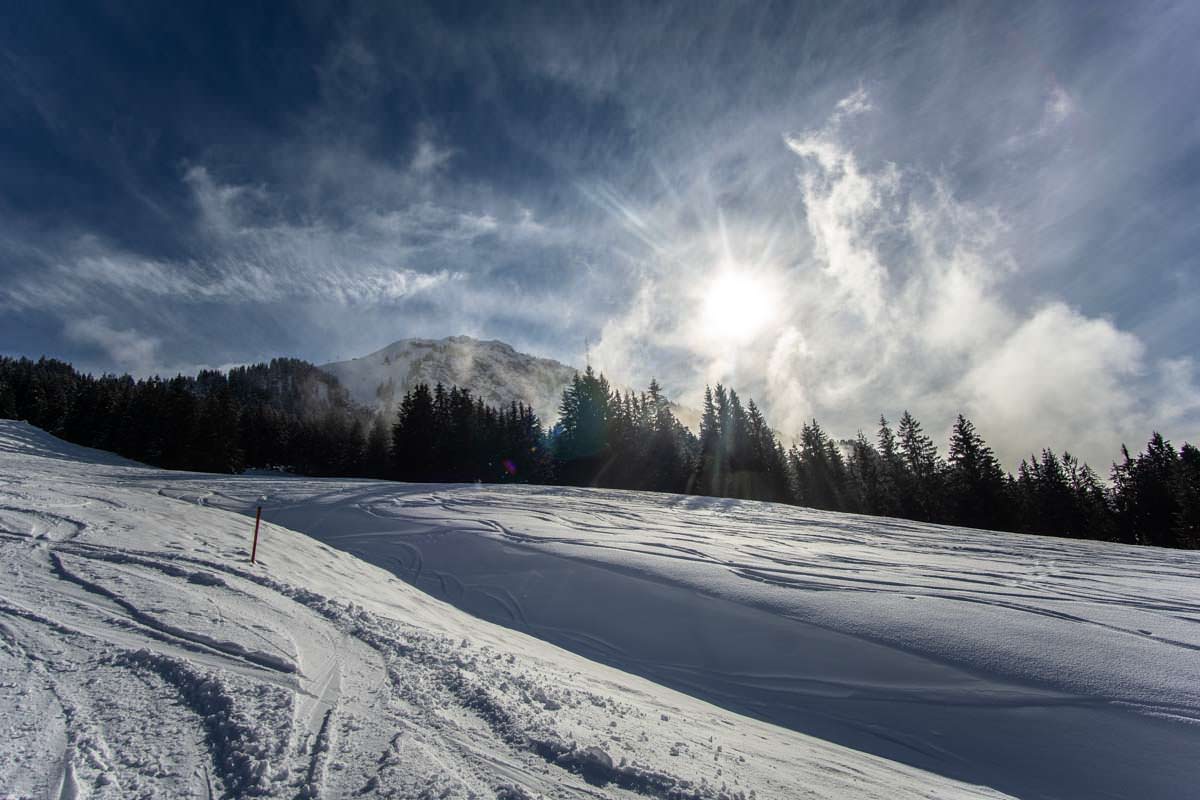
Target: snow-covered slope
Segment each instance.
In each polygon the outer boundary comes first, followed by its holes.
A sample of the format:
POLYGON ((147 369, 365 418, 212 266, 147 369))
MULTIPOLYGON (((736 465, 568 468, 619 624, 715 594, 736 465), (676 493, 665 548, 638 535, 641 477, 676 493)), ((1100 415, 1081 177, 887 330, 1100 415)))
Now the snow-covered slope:
POLYGON ((176 496, 247 512, 255 495, 266 495, 265 516, 368 560, 470 612, 737 711, 883 757, 1027 798, 1177 798, 1195 795, 1200 785, 1200 553, 1013 535, 821 512, 754 502, 595 490, 524 487, 422 486, 365 482, 230 480, 175 481, 176 496))
MULTIPOLYGON (((367 521, 383 510, 378 527, 420 537, 443 530, 500 531, 478 521, 498 517, 528 520, 530 493, 455 495, 446 504, 429 490, 381 483, 239 478, 159 471, 63 443, 23 423, 0 423, 0 796, 51 798, 203 797, 598 798, 993 797, 998 795, 742 716, 587 659, 524 634, 476 619, 396 579, 390 572, 269 521, 287 512, 333 532, 339 517, 351 522, 355 543, 369 542, 367 521), (247 511, 265 493, 267 510, 256 566, 247 563, 252 520, 214 506, 247 511)), ((574 593, 562 599, 596 617, 609 616, 602 597, 574 593)), ((563 507, 541 518, 561 531, 581 500, 562 497, 563 507)), ((501 595, 496 599, 518 615, 533 610, 526 599, 501 595)), ((399 536, 387 536, 384 551, 416 557, 399 536)), ((599 497, 581 502, 607 514, 616 501, 599 497)), ((629 630, 644 630, 652 614, 627 618, 629 630)), ((560 557, 530 549, 530 557, 552 566, 560 557)))
POLYGON ((569 383, 577 370, 560 362, 521 353, 501 341, 480 341, 464 335, 439 340, 405 339, 361 358, 323 365, 319 368, 336 377, 356 402, 367 407, 391 411, 408 390, 421 383, 466 387, 492 405, 506 406, 515 400, 531 407, 545 423, 556 419, 563 390, 569 383))

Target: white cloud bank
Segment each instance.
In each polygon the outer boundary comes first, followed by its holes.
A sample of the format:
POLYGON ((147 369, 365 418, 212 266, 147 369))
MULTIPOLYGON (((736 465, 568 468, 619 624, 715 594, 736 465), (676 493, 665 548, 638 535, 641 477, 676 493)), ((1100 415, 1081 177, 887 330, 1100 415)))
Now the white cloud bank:
MULTIPOLYGON (((934 435, 944 434, 958 411, 972 418, 1009 467, 1039 448, 1070 449, 1104 471, 1123 441, 1139 448, 1154 428, 1170 436, 1195 438, 1200 408, 1192 361, 1152 362, 1137 337, 1048 296, 1028 308, 1017 305, 1003 287, 1022 278, 1020 266, 998 243, 1007 228, 997 213, 957 200, 942 179, 888 165, 869 170, 860 165, 847 141, 854 116, 871 111, 870 98, 861 89, 838 103, 826 128, 784 140, 798 159, 798 187, 804 210, 794 229, 770 235, 723 217, 713 244, 688 251, 687 264, 700 266, 679 270, 680 259, 667 258, 650 265, 645 283, 624 317, 611 321, 597 350, 601 364, 625 380, 644 380, 646 371, 663 375, 661 354, 646 351, 646 341, 673 351, 702 381, 689 380, 684 370, 664 376, 694 404, 705 381, 723 381, 758 399, 788 441, 814 415, 837 436, 850 436, 861 427, 871 432, 881 411, 894 419, 902 409, 910 408, 934 435), (677 309, 732 266, 752 280, 773 284, 776 321, 746 343, 716 341, 696 330, 700 317, 677 309), (793 242, 796 251, 784 253, 778 241, 793 242)), ((701 231, 674 230, 677 238, 705 239, 701 231)))

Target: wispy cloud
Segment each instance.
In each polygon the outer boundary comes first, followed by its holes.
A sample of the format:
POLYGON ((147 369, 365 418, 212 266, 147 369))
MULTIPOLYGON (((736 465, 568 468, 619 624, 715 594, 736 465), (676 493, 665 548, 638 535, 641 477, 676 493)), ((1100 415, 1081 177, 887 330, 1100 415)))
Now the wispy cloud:
POLYGON ((422 131, 418 139, 416 148, 410 163, 410 169, 415 173, 421 175, 432 173, 447 165, 454 155, 454 149, 441 146, 434 140, 430 130, 426 129, 422 131))
POLYGON ((1057 126, 1067 120, 1076 110, 1076 105, 1074 100, 1062 86, 1055 84, 1052 88, 1047 97, 1045 105, 1045 114, 1048 128, 1057 126))
MULTIPOLYGON (((35 276, 18 279, 0 290, 0 309, 53 311, 66 316, 108 299, 124 306, 126 312, 140 301, 238 304, 320 300, 344 304, 394 303, 464 276, 443 270, 427 273, 401 267, 388 268, 360 262, 350 266, 320 261, 319 255, 310 250, 302 261, 277 252, 258 260, 231 254, 202 262, 174 262, 150 260, 117 250, 109 250, 95 241, 86 241, 35 276)), ((295 245, 301 252, 304 242, 295 245)))
MULTIPOLYGON (((335 332, 331 340, 357 344, 331 346, 327 353, 345 353, 345 346, 367 348, 412 331, 393 322, 390 330, 373 330, 391 309, 422 303, 426 314, 459 331, 485 332, 480 319, 547 319, 554 316, 527 306, 537 291, 477 282, 480 276, 505 263, 496 257, 564 242, 566 233, 539 219, 530 208, 508 201, 473 208, 450 205, 420 190, 418 173, 436 172, 447 153, 417 153, 409 169, 396 174, 400 192, 380 191, 370 203, 371 186, 359 194, 364 207, 345 217, 296 215, 288 211, 288 200, 263 183, 241 184, 221 181, 203 164, 188 164, 180 177, 194 204, 192 253, 182 258, 147 257, 94 234, 65 235, 57 241, 22 246, 22 235, 12 235, 5 243, 10 251, 21 247, 28 266, 0 284, 0 312, 41 312, 60 317, 67 341, 98 346, 119 366, 147 372, 155 355, 163 356, 160 367, 177 363, 162 354, 192 332, 180 329, 181 309, 193 306, 197 331, 204 328, 203 308, 253 307, 304 334, 302 328, 314 325, 335 332), (100 320, 133 319, 154 332, 138 340, 148 345, 136 350, 133 337, 119 338, 115 329, 101 329, 100 320), (365 318, 373 321, 372 329, 363 329, 365 318)), ((352 166, 336 180, 354 180, 352 166)), ((327 170, 330 162, 319 162, 317 170, 327 170)))
POLYGON ((847 118, 870 111, 873 107, 866 89, 860 86, 857 90, 838 101, 835 105, 835 109, 831 119, 831 124, 836 124, 847 118))
POLYGON ((83 345, 97 348, 105 354, 112 363, 125 370, 138 374, 146 373, 160 364, 158 351, 160 343, 157 338, 145 335, 133 329, 123 329, 113 326, 110 321, 99 315, 69 321, 64 329, 68 338, 83 345))

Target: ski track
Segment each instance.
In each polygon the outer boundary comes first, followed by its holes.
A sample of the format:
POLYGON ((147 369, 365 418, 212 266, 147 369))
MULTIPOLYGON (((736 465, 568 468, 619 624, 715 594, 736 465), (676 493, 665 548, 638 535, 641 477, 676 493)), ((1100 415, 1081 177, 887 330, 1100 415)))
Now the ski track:
MULTIPOLYGON (((744 717, 461 613, 333 547, 265 522, 258 565, 248 565, 249 524, 240 514, 281 485, 292 485, 291 513, 333 521, 348 496, 345 484, 270 479, 260 488, 246 479, 163 472, 60 442, 22 423, 0 423, 0 717, 0 796, 33 798, 216 797, 338 798, 350 796, 416 798, 652 797, 682 800, 813 797, 999 797, 990 790, 949 780, 744 717)), ((480 585, 425 563, 422 547, 401 543, 389 555, 395 570, 443 580, 449 593, 476 596, 480 585)), ((519 590, 483 585, 492 609, 514 626, 531 625, 519 590)), ((463 508, 426 490, 422 507, 442 517, 422 520, 414 530, 436 536, 463 508)), ((393 541, 391 515, 383 515, 384 528, 344 543, 373 554, 372 540, 393 541)), ((502 523, 473 525, 474 535, 520 536, 502 523)), ((379 492, 378 484, 358 483, 350 491, 379 492)))

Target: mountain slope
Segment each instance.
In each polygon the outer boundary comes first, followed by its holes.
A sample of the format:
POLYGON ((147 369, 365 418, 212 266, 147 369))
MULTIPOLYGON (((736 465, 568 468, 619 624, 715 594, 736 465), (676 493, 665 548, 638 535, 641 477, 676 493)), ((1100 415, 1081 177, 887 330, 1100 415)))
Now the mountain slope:
MULTIPOLYGON (((996 793, 949 780, 744 717, 463 613, 351 555, 269 522, 263 525, 257 565, 247 564, 252 520, 220 507, 248 511, 266 493, 271 513, 360 513, 339 505, 344 492, 371 489, 406 503, 414 488, 388 483, 219 476, 156 470, 62 442, 23 423, 0 421, 0 714, 0 795, 67 798, 179 797, 616 798, 871 798, 998 797, 996 793)), ((470 517, 448 508, 441 521, 454 525, 470 517)))
POLYGON ((515 401, 531 406, 545 424, 557 419, 562 392, 577 372, 574 368, 553 360, 520 353, 501 341, 481 341, 463 335, 438 340, 403 339, 364 357, 321 365, 321 369, 337 378, 356 402, 369 408, 391 411, 407 391, 420 383, 454 385, 467 388, 490 405, 505 406, 515 401))
MULTIPOLYGON (((729 709, 885 758, 1026 798, 1179 798, 1200 783, 1200 553, 972 530, 737 500, 590 489, 228 479, 207 503, 245 512, 264 494, 266 517, 369 561, 467 611, 729 709)), ((197 500, 214 486, 207 480, 176 482, 168 491, 197 500)))

